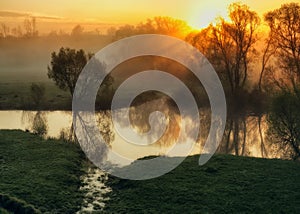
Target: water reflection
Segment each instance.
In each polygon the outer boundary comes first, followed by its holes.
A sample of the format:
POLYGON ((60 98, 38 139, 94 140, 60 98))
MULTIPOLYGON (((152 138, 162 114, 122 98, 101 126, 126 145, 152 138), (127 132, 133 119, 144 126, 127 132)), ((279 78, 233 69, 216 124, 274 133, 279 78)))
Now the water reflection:
POLYGON ((33 133, 40 136, 44 137, 47 135, 48 129, 48 125, 46 116, 46 112, 38 111, 36 113, 30 112, 23 112, 22 117, 23 123, 26 119, 28 123, 32 124, 29 130, 33 133))
POLYGON ((230 120, 228 121, 225 133, 223 137, 223 141, 218 149, 220 153, 232 154, 237 155, 270 158, 280 157, 280 153, 276 151, 275 145, 274 145, 268 140, 266 135, 267 129, 267 125, 265 116, 262 117, 250 116, 249 117, 241 118, 234 120, 230 120))
MULTIPOLYGON (((135 159, 151 155, 164 155, 178 142, 182 148, 189 142, 183 141, 177 142, 178 134, 182 127, 180 115, 178 113, 177 109, 172 107, 167 109, 162 107, 168 101, 157 100, 133 107, 130 111, 130 118, 133 128, 141 132, 146 132, 149 128, 148 116, 151 112, 151 109, 155 109, 163 110, 168 120, 168 124, 165 133, 156 143, 146 146, 141 146, 129 143, 120 136, 114 129, 111 120, 111 111, 106 111, 98 112, 95 119, 98 125, 98 130, 102 135, 106 143, 117 153, 131 159, 135 159)), ((256 116, 250 116, 235 121, 229 120, 221 144, 218 149, 218 153, 238 154, 238 155, 259 157, 276 158, 284 157, 284 154, 270 140, 267 135, 267 125, 265 116, 260 117, 256 116), (235 138, 239 138, 239 144, 235 144, 235 138), (235 129, 239 131, 234 133, 235 129)), ((60 138, 68 136, 68 132, 72 123, 72 116, 71 112, 61 111, 0 111, 0 129, 17 129, 28 130, 34 133, 44 135, 45 137, 60 138)), ((197 147, 193 150, 191 154, 199 154, 206 140, 210 125, 210 111, 207 109, 200 109, 200 133, 197 142, 197 147)), ((105 155, 112 163, 114 158, 110 153, 105 155)), ((194 126, 192 117, 186 125, 194 126)))
MULTIPOLYGON (((37 111, 0 111, 0 129, 19 129, 24 131, 28 130, 31 131, 32 129, 32 124, 34 116, 37 114, 37 111)), ((44 118, 47 122, 48 129, 47 130, 47 135, 44 137, 58 138, 62 129, 70 129, 71 121, 72 121, 71 112, 65 111, 40 111, 44 118)))

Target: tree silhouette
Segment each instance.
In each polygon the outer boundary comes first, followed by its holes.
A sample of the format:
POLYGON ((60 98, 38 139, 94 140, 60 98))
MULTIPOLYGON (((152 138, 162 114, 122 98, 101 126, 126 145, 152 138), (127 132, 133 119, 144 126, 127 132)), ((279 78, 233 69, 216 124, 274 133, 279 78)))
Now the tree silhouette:
POLYGON ((256 31, 260 23, 260 19, 256 12, 250 10, 247 6, 242 4, 234 3, 229 6, 229 16, 231 21, 228 22, 221 18, 213 30, 213 39, 221 57, 224 67, 225 76, 226 76, 233 94, 237 93, 244 88, 249 76, 249 64, 251 60, 251 54, 254 50, 254 45, 258 39, 257 36, 256 31))
POLYGON ((280 8, 279 8, 269 12, 265 15, 265 19, 270 29, 271 48, 276 49, 275 58, 275 65, 269 75, 273 82, 273 87, 276 86, 280 89, 278 94, 273 99, 270 110, 268 114, 269 130, 272 137, 275 137, 275 142, 279 142, 285 150, 289 147, 291 157, 295 159, 300 156, 300 93, 299 84, 300 86, 300 5, 296 3, 283 4, 280 8))
POLYGON ((84 31, 84 29, 81 25, 77 25, 72 29, 71 34, 71 36, 77 37, 82 35, 84 31))
POLYGON ((1 22, 0 31, 0 37, 1 37, 5 38, 9 36, 10 29, 6 24, 2 23, 1 22))
POLYGON ((159 16, 151 19, 147 19, 147 20, 148 21, 139 23, 137 26, 131 25, 126 25, 122 26, 117 29, 112 29, 112 27, 109 31, 110 34, 114 34, 114 40, 116 40, 135 35, 144 34, 162 34, 176 37, 181 38, 185 38, 186 34, 190 29, 186 22, 181 20, 163 16, 159 16))
POLYGON ((65 90, 69 90, 72 97, 74 91, 77 80, 82 70, 86 64, 91 55, 85 53, 82 49, 78 50, 67 48, 62 47, 59 51, 59 53, 53 52, 51 55, 51 64, 48 68, 48 77, 53 80, 54 80, 56 85, 61 89, 65 90))
MULTIPOLYGON (((245 152, 246 135, 247 129, 245 120, 247 115, 247 96, 248 92, 246 87, 249 80, 251 69, 250 65, 254 62, 255 44, 258 39, 257 30, 260 23, 260 19, 256 12, 250 10, 248 6, 238 3, 234 3, 229 6, 229 22, 222 18, 218 19, 215 25, 211 25, 198 33, 192 33, 185 39, 188 41, 200 50, 210 61, 219 75, 225 88, 228 102, 229 114, 230 119, 227 127, 229 128, 227 139, 229 142, 232 137, 236 156, 239 154, 239 146, 241 134, 240 131, 242 130, 243 141, 242 152, 245 152)), ((227 142, 228 148, 225 149, 228 150, 230 143, 227 142)))
POLYGON ((25 31, 24 36, 27 37, 31 37, 38 36, 38 32, 36 28, 36 18, 34 17, 30 17, 32 18, 26 18, 24 21, 24 29, 25 31))
POLYGON ((297 3, 291 3, 289 4, 284 4, 278 9, 268 12, 265 16, 265 20, 269 26, 272 37, 272 46, 277 49, 276 58, 276 65, 279 69, 277 71, 278 75, 273 78, 277 85, 281 88, 286 89, 291 86, 297 91, 297 86, 300 82, 300 5, 297 3))

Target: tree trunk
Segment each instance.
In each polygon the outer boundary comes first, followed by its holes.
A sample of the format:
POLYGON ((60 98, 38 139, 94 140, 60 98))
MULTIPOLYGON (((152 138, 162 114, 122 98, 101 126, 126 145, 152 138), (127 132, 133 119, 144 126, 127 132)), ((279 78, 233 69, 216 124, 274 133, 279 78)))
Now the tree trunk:
POLYGON ((247 130, 246 121, 247 120, 243 119, 243 143, 242 150, 241 154, 244 155, 245 154, 246 140, 247 130))
POLYGON ((233 120, 230 120, 229 130, 228 133, 226 143, 225 153, 228 154, 229 152, 230 139, 232 130, 233 126, 232 128, 233 124, 233 120))
POLYGON ((233 141, 235 149, 235 155, 239 156, 239 121, 240 120, 236 119, 234 121, 234 137, 233 141))
POLYGON ((267 151, 264 144, 264 140, 261 127, 261 123, 262 115, 259 115, 258 120, 258 125, 260 138, 261 144, 261 156, 263 157, 267 157, 268 155, 267 151))

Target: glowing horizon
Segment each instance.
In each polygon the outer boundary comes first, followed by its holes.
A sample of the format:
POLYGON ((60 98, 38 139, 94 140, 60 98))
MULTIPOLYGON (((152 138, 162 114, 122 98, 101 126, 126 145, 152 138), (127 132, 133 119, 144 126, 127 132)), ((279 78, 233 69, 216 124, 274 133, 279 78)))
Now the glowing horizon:
MULTIPOLYGON (((175 3, 171 0, 167 0, 162 2, 158 0, 143 0, 137 1, 133 0, 119 1, 108 1, 90 0, 89 2, 81 0, 72 2, 68 1, 55 0, 44 2, 34 0, 30 0, 22 2, 15 0, 0 2, 0 23, 5 23, 11 26, 21 24, 26 16, 36 16, 39 24, 38 27, 41 32, 48 32, 62 28, 68 31, 76 24, 80 24, 88 26, 99 26, 104 28, 108 26, 116 26, 126 24, 136 24, 156 16, 168 16, 186 21, 191 27, 199 29, 206 27, 219 16, 226 17, 227 13, 227 7, 232 3, 237 1, 229 0, 220 1, 218 0, 209 0, 205 1, 193 0, 179 0, 175 3)), ((249 6, 251 10, 255 11, 262 17, 264 13, 279 7, 284 3, 295 2, 300 2, 299 0, 275 0, 271 2, 259 2, 255 0, 243 0, 239 1, 249 6)))

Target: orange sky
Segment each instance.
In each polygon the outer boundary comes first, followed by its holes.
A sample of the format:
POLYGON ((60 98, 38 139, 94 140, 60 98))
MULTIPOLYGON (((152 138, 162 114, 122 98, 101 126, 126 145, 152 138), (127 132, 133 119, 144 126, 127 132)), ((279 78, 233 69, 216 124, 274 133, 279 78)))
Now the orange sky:
MULTIPOLYGON (((1 0, 0 5, 0 22, 15 26, 18 22, 21 26, 25 17, 29 15, 33 15, 37 17, 38 29, 42 32, 48 32, 51 30, 62 28, 67 31, 71 29, 75 24, 79 23, 87 27, 95 26, 101 28, 114 25, 127 24, 135 24, 145 20, 150 17, 159 16, 169 16, 185 20, 193 27, 206 27, 217 15, 226 16, 226 10, 228 5, 236 1, 228 0, 138 0, 53 0, 49 1, 31 0, 21 1, 23 0, 1 0)), ((251 9, 256 11, 261 15, 270 10, 280 7, 281 4, 291 2, 300 2, 300 0, 274 0, 270 1, 254 0, 240 0, 245 4, 249 5, 251 9)))

